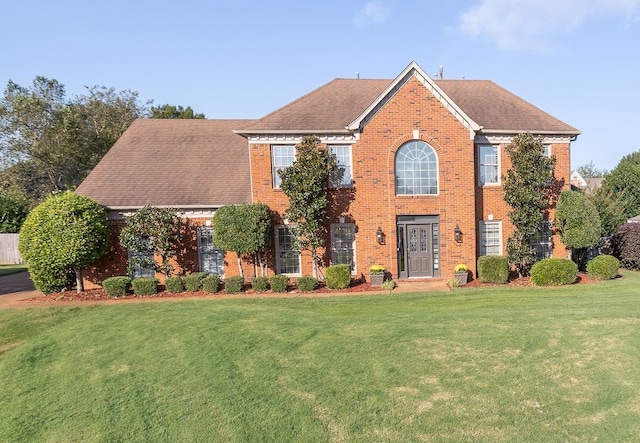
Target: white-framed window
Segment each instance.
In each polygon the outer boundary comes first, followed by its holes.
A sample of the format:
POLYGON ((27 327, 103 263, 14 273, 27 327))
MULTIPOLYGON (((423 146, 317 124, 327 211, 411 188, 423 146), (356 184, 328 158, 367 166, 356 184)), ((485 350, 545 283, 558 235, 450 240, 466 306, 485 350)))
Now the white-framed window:
POLYGON ((335 156, 338 169, 342 174, 341 176, 336 173, 330 179, 330 187, 335 188, 342 188, 351 187, 353 182, 352 169, 352 154, 351 145, 329 145, 329 152, 335 156))
POLYGON ((332 264, 350 264, 352 273, 355 273, 355 225, 349 223, 331 224, 331 256, 332 264))
POLYGON ((499 147, 496 145, 479 145, 478 149, 479 159, 479 185, 496 184, 500 183, 499 147))
POLYGON ((541 260, 545 258, 550 258, 552 254, 553 245, 552 240, 552 226, 550 221, 546 220, 542 220, 538 230, 534 236, 532 240, 532 246, 535 250, 537 260, 541 260))
POLYGON ((543 156, 547 157, 551 157, 552 154, 551 149, 551 145, 543 145, 542 154, 543 156))
POLYGON ((502 255, 502 221, 480 221, 479 228, 480 255, 502 255))
POLYGON ((280 225, 276 227, 276 254, 278 274, 295 275, 301 275, 301 260, 300 253, 293 248, 295 239, 295 237, 291 229, 285 225, 280 225))
POLYGON ((221 250, 215 247, 213 243, 213 227, 199 227, 197 230, 197 243, 198 247, 199 269, 202 272, 206 272, 210 274, 222 276, 224 275, 224 251, 221 250))
POLYGON ((273 188, 279 189, 281 184, 281 178, 278 173, 279 170, 283 170, 292 165, 295 160, 295 145, 272 145, 271 149, 272 173, 272 178, 273 188))
POLYGON ((129 271, 132 278, 151 277, 155 277, 155 268, 154 253, 148 246, 148 241, 142 241, 142 250, 136 251, 128 250, 129 271))
POLYGON ((396 154, 395 160, 396 192, 397 195, 438 195, 438 160, 435 150, 428 144, 420 140, 413 140, 406 143, 399 148, 396 154))

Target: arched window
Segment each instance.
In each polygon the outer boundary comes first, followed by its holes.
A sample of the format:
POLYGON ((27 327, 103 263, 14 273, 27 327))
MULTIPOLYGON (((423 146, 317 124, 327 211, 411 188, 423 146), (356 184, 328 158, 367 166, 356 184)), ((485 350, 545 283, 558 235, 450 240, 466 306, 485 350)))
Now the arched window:
POLYGON ((418 140, 413 140, 402 145, 396 154, 395 160, 396 190, 396 195, 436 195, 438 192, 438 175, 437 156, 433 148, 425 142, 418 140))

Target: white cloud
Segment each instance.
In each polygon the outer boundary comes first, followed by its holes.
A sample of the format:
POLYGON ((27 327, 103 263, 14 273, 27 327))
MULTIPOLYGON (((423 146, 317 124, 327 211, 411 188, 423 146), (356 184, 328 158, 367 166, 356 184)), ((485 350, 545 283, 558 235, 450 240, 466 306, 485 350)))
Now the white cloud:
POLYGON ((508 50, 525 50, 544 51, 548 49, 552 38, 562 33, 575 29, 588 19, 604 15, 617 17, 632 18, 637 15, 640 5, 640 0, 484 0, 464 12, 459 18, 459 29, 473 37, 485 36, 496 43, 498 47, 508 50))
POLYGON ((371 23, 375 24, 384 23, 387 19, 389 10, 380 0, 372 0, 367 3, 356 15, 354 22, 357 26, 363 26, 371 23))

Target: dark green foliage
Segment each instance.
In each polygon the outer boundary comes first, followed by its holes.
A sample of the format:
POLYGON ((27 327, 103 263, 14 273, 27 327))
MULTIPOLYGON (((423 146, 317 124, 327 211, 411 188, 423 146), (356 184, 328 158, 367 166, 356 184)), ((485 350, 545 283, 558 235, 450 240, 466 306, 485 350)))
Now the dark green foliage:
POLYGON ((553 171, 555 164, 555 157, 550 158, 542 155, 544 147, 541 139, 527 133, 516 135, 506 149, 512 165, 504 178, 504 199, 512 208, 509 217, 516 228, 507 241, 507 251, 510 261, 521 276, 527 275, 536 259, 535 249, 532 245, 535 236, 539 229, 542 211, 549 207, 549 201, 554 193, 553 171))
POLYGON ((351 273, 351 268, 349 264, 339 264, 330 266, 326 270, 326 284, 327 288, 334 289, 344 289, 350 286, 351 273))
POLYGON ((287 275, 274 275, 270 277, 270 286, 272 291, 278 293, 283 293, 287 291, 287 287, 289 279, 287 275))
POLYGON ((87 197, 76 195, 68 191, 48 198, 34 209, 27 217, 20 231, 19 249, 22 257, 27 263, 36 288, 45 294, 64 288, 69 270, 75 269, 78 291, 83 290, 81 268, 92 264, 104 255, 108 248, 109 231, 106 212, 102 207, 87 197))
POLYGON ((202 288, 205 292, 210 293, 217 293, 220 288, 220 277, 217 275, 209 275, 202 280, 202 288))
POLYGON ((142 277, 131 280, 131 285, 133 289, 134 294, 146 296, 147 295, 153 295, 157 293, 158 285, 158 279, 154 277, 142 277))
POLYGON ((259 292, 266 292, 269 287, 269 277, 263 276, 252 277, 252 287, 254 291, 259 292))
POLYGON ((190 292, 196 292, 202 289, 202 280, 208 276, 209 274, 205 272, 195 272, 183 277, 184 282, 186 290, 190 292))
POLYGON ((572 249, 574 259, 578 265, 579 269, 585 270, 585 262, 588 248, 595 245, 599 242, 601 234, 601 228, 600 217, 596 208, 592 201, 587 198, 583 193, 575 191, 563 191, 559 196, 554 224, 560 235, 562 241, 568 248, 572 249))
POLYGON ((625 223, 618 228, 612 240, 615 256, 621 261, 621 265, 626 269, 635 270, 640 270, 640 223, 625 223))
POLYGON ((256 263, 262 264, 262 252, 271 245, 272 235, 272 227, 270 211, 267 205, 260 203, 255 204, 231 205, 221 207, 215 213, 214 220, 213 243, 219 248, 226 251, 235 251, 238 255, 238 264, 240 276, 244 276, 241 264, 241 256, 248 254, 252 255, 256 263))
POLYGON ((146 206, 127 219, 125 225, 120 234, 120 244, 129 251, 137 254, 133 255, 129 264, 131 273, 134 268, 153 269, 162 273, 167 277, 171 276, 173 268, 170 262, 175 255, 180 234, 181 222, 176 210, 171 208, 161 208, 146 206), (159 265, 148 260, 151 254, 160 256, 161 261, 159 265))
POLYGON ((0 191, 0 233, 18 233, 29 212, 29 205, 26 197, 22 196, 17 193, 8 191, 0 191))
POLYGON ((225 292, 229 294, 234 293, 240 293, 243 289, 244 281, 243 277, 239 276, 234 276, 236 277, 231 277, 225 278, 224 283, 224 288, 225 292))
POLYGON ((309 276, 303 276, 297 279, 297 286, 301 291, 306 292, 310 292, 314 290, 317 286, 317 279, 313 277, 309 276))
POLYGON ((168 277, 165 281, 165 287, 168 293, 180 293, 184 291, 185 287, 184 281, 182 277, 168 277))
POLYGON ((277 172, 282 179, 281 188, 289 199, 289 205, 285 213, 291 223, 290 228, 293 232, 295 237, 295 249, 301 252, 310 251, 316 270, 322 259, 317 252, 319 248, 323 247, 327 232, 328 216, 327 211, 329 203, 328 194, 329 179, 338 167, 335 158, 325 147, 320 146, 320 139, 316 136, 306 136, 296 147, 296 159, 292 166, 277 172))
POLYGON ((534 264, 531 270, 531 282, 535 285, 541 286, 554 285, 565 285, 574 283, 577 277, 578 269, 577 264, 568 259, 552 258, 546 258, 534 264))
POLYGON ((509 272, 509 261, 507 256, 482 256, 478 258, 477 266, 478 268, 478 277, 480 281, 484 283, 504 284, 508 282, 509 272))
POLYGON ((179 105, 178 106, 166 104, 160 106, 154 107, 152 106, 150 110, 151 114, 150 118, 159 119, 204 119, 205 115, 202 113, 194 113, 193 109, 188 105, 186 109, 179 105))
POLYGON ((108 296, 113 297, 119 297, 127 295, 127 290, 131 284, 131 278, 127 276, 117 276, 103 280, 102 285, 104 290, 108 296))
POLYGON ((617 277, 620 266, 620 261, 612 255, 600 255, 595 257, 589 261, 586 267, 587 272, 590 277, 600 280, 609 280, 617 277))

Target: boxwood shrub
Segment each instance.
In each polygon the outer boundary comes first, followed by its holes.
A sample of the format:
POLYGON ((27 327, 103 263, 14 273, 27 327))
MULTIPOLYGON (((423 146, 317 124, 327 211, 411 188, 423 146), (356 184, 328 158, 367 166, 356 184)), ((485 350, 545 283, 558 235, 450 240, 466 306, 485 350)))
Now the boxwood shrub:
POLYGON ((117 277, 106 278, 102 283, 103 288, 108 296, 113 297, 118 297, 127 295, 127 290, 131 283, 131 278, 126 276, 115 276, 117 277))
POLYGON ((157 293, 158 279, 154 277, 140 277, 132 280, 131 285, 132 285, 134 294, 139 295, 152 295, 157 293))
POLYGON ((327 288, 334 289, 344 289, 350 286, 351 268, 349 264, 339 264, 337 265, 333 265, 328 267, 326 271, 326 284, 327 288))
POLYGON ((620 266, 620 261, 612 255, 599 255, 590 260, 587 264, 587 272, 590 277, 600 280, 606 280, 615 278, 618 274, 620 266))
POLYGON ((182 278, 180 277, 170 277, 165 280, 165 287, 168 293, 180 293, 184 291, 184 282, 182 278))
POLYGON ((208 276, 209 274, 205 272, 195 272, 184 277, 183 277, 186 290, 190 292, 196 292, 202 290, 202 280, 208 276))
POLYGON ((576 263, 568 259, 552 258, 546 258, 535 263, 531 269, 531 282, 535 285, 541 286, 550 285, 565 285, 574 283, 577 277, 578 268, 576 263))
POLYGON ((229 277, 224 280, 224 288, 225 292, 230 294, 233 293, 239 293, 242 291, 244 282, 243 277, 239 276, 229 277))
POLYGON ((477 261, 478 275, 479 280, 484 283, 503 284, 508 283, 509 269, 508 257, 504 256, 484 256, 480 256, 477 261))
POLYGON ((264 292, 268 290, 269 286, 269 277, 263 276, 257 276, 252 278, 252 287, 254 291, 259 292, 264 292))
POLYGON ((279 274, 280 275, 275 275, 271 276, 270 281, 270 287, 273 292, 282 293, 286 292, 289 279, 288 276, 279 274))
POLYGON ((201 280, 202 289, 206 292, 209 293, 214 293, 218 292, 220 284, 220 277, 217 275, 210 275, 201 280))
POLYGON ((306 292, 310 292, 314 290, 317 286, 317 279, 313 277, 309 276, 303 276, 297 279, 297 286, 301 291, 306 292))

